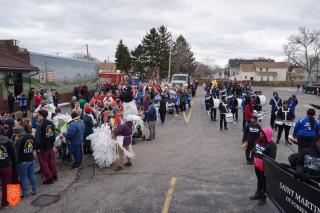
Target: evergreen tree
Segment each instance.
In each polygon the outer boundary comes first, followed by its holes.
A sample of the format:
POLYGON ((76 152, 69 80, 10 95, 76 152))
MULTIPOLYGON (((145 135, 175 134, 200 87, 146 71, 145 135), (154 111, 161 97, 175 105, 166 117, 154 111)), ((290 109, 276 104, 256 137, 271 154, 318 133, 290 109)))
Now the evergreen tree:
POLYGON ((175 54, 172 57, 173 74, 174 73, 185 73, 191 75, 191 74, 194 70, 196 65, 194 56, 190 46, 183 36, 181 34, 176 40, 172 50, 175 54))
POLYGON ((143 62, 144 56, 144 50, 142 45, 140 44, 132 51, 131 50, 132 62, 133 71, 136 72, 140 72, 140 73, 144 71, 144 66, 143 62))
POLYGON ((163 78, 167 76, 168 75, 169 57, 171 40, 171 33, 167 31, 167 28, 163 25, 158 28, 159 38, 160 36, 159 51, 159 58, 160 62, 159 66, 160 72, 160 77, 163 78))
POLYGON ((115 57, 116 69, 119 70, 126 72, 126 73, 130 79, 129 71, 131 68, 131 58, 129 50, 127 46, 123 44, 123 42, 124 41, 120 40, 117 46, 116 53, 115 52, 115 57))

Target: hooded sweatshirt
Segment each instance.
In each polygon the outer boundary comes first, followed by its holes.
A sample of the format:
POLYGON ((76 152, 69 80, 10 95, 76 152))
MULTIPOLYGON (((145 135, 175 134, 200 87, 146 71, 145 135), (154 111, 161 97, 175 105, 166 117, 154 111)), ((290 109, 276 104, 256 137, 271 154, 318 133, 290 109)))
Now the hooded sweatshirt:
POLYGON ((18 163, 20 163, 32 161, 34 160, 33 151, 34 151, 35 139, 32 135, 25 134, 24 133, 18 141, 17 141, 15 145, 17 153, 17 159, 18 163))
POLYGON ((273 132, 272 128, 262 128, 262 130, 261 130, 264 134, 266 138, 266 140, 261 140, 260 137, 257 139, 255 146, 255 150, 254 163, 255 167, 261 171, 264 171, 264 163, 261 155, 256 152, 260 152, 265 155, 273 159, 277 158, 276 157, 277 148, 276 144, 272 142, 272 136, 273 132))
POLYGON ((311 147, 302 151, 298 158, 297 166, 296 171, 297 169, 297 173, 306 174, 308 174, 312 176, 320 176, 320 152, 317 147, 315 142, 320 140, 320 136, 318 136, 315 140, 311 147))
POLYGON ((1 135, 0 136, 0 170, 1 168, 10 167, 8 166, 16 167, 16 155, 13 143, 8 137, 1 135))

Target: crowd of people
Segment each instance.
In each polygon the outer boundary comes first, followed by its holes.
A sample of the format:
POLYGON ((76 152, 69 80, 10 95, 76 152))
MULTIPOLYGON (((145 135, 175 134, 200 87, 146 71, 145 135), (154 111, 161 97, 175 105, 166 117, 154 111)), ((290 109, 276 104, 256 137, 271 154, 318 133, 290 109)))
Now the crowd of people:
POLYGON ((277 92, 274 92, 272 97, 269 102, 271 110, 270 119, 270 127, 262 127, 257 121, 262 119, 256 115, 263 115, 262 108, 265 103, 260 99, 265 98, 260 91, 253 92, 249 84, 243 83, 237 84, 235 83, 225 82, 218 85, 215 81, 205 84, 205 107, 208 114, 210 114, 212 121, 216 121, 216 111, 218 108, 220 115, 220 130, 227 129, 226 115, 230 114, 238 122, 238 108, 242 108, 243 116, 243 132, 242 145, 245 151, 245 158, 248 165, 254 165, 257 179, 257 189, 255 193, 250 199, 259 201, 258 205, 264 205, 266 200, 266 179, 264 173, 264 167, 263 156, 267 156, 275 160, 277 152, 277 146, 280 142, 283 131, 285 136, 285 144, 290 146, 294 143, 298 144, 298 152, 293 154, 288 157, 290 168, 295 171, 295 176, 305 181, 312 179, 316 181, 320 181, 320 121, 315 117, 317 112, 312 108, 308 109, 305 116, 295 121, 296 115, 296 108, 298 104, 298 100, 295 94, 286 99, 282 100, 277 92), (277 130, 276 140, 274 144, 272 137, 277 130), (294 128, 292 136, 290 138, 289 133, 291 128, 294 128))
POLYGON ((22 192, 20 197, 24 198, 37 193, 37 174, 41 174, 42 184, 52 184, 59 179, 56 162, 56 157, 64 163, 72 162, 71 169, 79 169, 81 165, 84 154, 95 154, 89 136, 94 134, 94 130, 102 126, 107 127, 111 133, 112 139, 116 141, 119 136, 123 137, 123 141, 118 145, 116 150, 118 157, 115 163, 114 171, 120 171, 126 166, 132 166, 131 151, 131 144, 134 143, 134 138, 140 137, 149 141, 156 139, 156 124, 159 112, 161 124, 165 124, 166 112, 177 114, 191 107, 191 99, 195 94, 197 83, 191 84, 190 87, 173 89, 166 85, 161 86, 153 81, 133 87, 127 84, 113 84, 97 88, 96 92, 91 96, 86 86, 76 86, 73 92, 73 96, 70 102, 71 108, 71 115, 58 106, 57 101, 59 97, 57 91, 49 89, 44 91, 37 90, 34 95, 27 99, 23 93, 12 100, 21 102, 20 111, 14 112, 14 106, 9 107, 10 112, 1 114, 0 121, 0 175, 2 187, 2 209, 8 206, 6 186, 11 183, 20 183, 22 192), (137 132, 130 114, 132 110, 127 107, 134 102, 134 107, 149 131, 147 139, 146 132, 142 132, 143 127, 137 132), (37 161, 39 165, 39 170, 35 171, 37 161), (28 186, 29 180, 31 184, 31 193, 28 186), (25 102, 29 110, 23 106, 25 102), (123 163, 126 156, 127 162, 123 163))

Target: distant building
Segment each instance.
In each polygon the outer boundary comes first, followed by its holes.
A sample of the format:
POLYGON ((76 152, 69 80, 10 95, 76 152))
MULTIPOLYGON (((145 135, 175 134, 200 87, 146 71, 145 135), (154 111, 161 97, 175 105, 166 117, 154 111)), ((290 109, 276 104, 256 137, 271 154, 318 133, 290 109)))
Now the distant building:
POLYGON ((307 73, 302 67, 291 65, 288 70, 287 76, 287 80, 292 81, 297 81, 295 82, 307 81, 308 79, 308 75, 307 73))
POLYGON ((99 69, 99 73, 104 73, 115 72, 116 70, 116 64, 112 62, 108 62, 105 60, 104 62, 100 63, 98 67, 99 69))
POLYGON ((240 78, 236 80, 264 81, 286 81, 287 79, 287 75, 289 64, 286 62, 256 62, 252 64, 241 64, 240 67, 239 75, 236 77, 240 78))
POLYGON ((228 76, 230 80, 239 80, 240 65, 243 64, 253 64, 257 62, 274 62, 274 60, 272 59, 239 59, 235 58, 237 59, 229 59, 228 64, 226 71, 225 71, 228 76))
POLYGON ((213 74, 213 78, 216 79, 224 79, 225 77, 225 69, 221 68, 218 68, 214 70, 213 74))

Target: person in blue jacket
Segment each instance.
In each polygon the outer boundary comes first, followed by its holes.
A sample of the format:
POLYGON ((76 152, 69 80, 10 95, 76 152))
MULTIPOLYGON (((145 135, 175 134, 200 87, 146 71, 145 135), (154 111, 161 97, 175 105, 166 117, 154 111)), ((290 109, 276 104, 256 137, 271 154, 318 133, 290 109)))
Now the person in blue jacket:
POLYGON ((205 106, 208 116, 209 114, 209 104, 210 100, 211 96, 210 98, 210 94, 208 91, 205 96, 205 106))
POLYGON ((82 148, 83 138, 85 127, 85 126, 78 113, 74 111, 74 112, 71 113, 71 117, 72 119, 69 123, 68 129, 66 133, 63 133, 63 135, 61 138, 65 137, 68 141, 69 143, 68 147, 73 156, 75 161, 72 167, 72 169, 76 169, 80 167, 82 159, 82 148))
POLYGON ((278 110, 282 107, 282 99, 280 98, 279 97, 277 92, 275 92, 273 93, 273 97, 274 98, 270 99, 269 104, 271 107, 271 112, 270 125, 272 129, 276 129, 277 127, 275 126, 276 114, 278 110))
POLYGON ((298 153, 301 153, 302 150, 310 147, 312 143, 312 142, 317 135, 319 135, 320 126, 319 122, 315 118, 315 110, 311 108, 307 110, 307 115, 303 117, 297 121, 294 129, 293 136, 295 138, 297 138, 298 142, 298 153))

